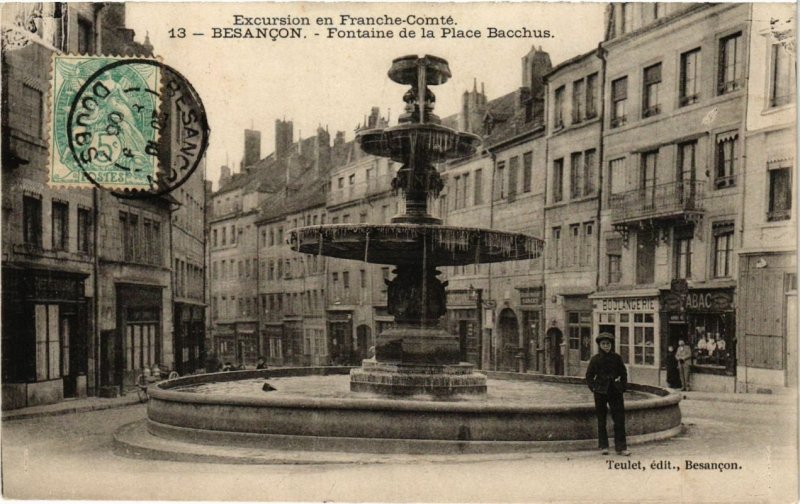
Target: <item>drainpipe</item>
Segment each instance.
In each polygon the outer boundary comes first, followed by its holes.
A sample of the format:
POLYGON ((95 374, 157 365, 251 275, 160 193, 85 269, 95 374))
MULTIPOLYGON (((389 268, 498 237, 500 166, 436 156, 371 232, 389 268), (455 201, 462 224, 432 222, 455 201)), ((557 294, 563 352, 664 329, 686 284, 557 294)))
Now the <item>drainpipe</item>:
MULTIPOLYGON (((749 108, 749 76, 750 58, 745 58, 744 80, 744 99, 742 119, 740 130, 742 140, 740 144, 741 161, 740 165, 741 181, 740 185, 741 189, 741 201, 739 205, 739 222, 738 226, 739 234, 739 249, 741 250, 744 246, 744 225, 746 198, 746 180, 747 166, 746 145, 747 119, 749 108)), ((744 369, 745 373, 744 386, 744 392, 747 392, 748 383, 747 374, 745 342, 743 337, 741 343, 742 357, 745 364, 744 369)), ((734 393, 739 392, 738 387, 738 378, 734 372, 734 393)), ((748 19, 753 19, 753 6, 751 3, 748 19)), ((741 324, 735 324, 737 333, 741 324)), ((739 265, 736 266, 737 275, 739 275, 739 265)), ((738 344, 739 340, 734 334, 735 342, 738 344)), ((748 34, 748 46, 750 42, 749 38, 752 30, 748 34)), ((739 348, 734 348, 737 355, 739 348)))
MULTIPOLYGON (((494 322, 494 312, 492 312, 492 328, 481 330, 485 333, 484 346, 488 347, 485 350, 485 354, 482 358, 483 369, 486 369, 488 363, 492 363, 495 371, 497 365, 496 358, 493 354, 493 350, 494 344, 493 340, 494 322)), ((496 172, 496 154, 487 147, 486 152, 490 157, 492 165, 490 191, 490 202, 489 229, 493 229, 494 223, 495 184, 496 172)), ((487 286, 487 297, 489 302, 493 301, 492 286, 492 263, 488 263, 487 286)), ((481 351, 484 352, 484 347, 481 351)))
POLYGON ((597 206, 597 226, 596 267, 595 290, 599 289, 600 283, 601 259, 601 217, 603 207, 604 167, 604 141, 605 119, 605 89, 607 65, 606 52, 601 43, 598 46, 596 56, 601 59, 601 93, 599 93, 599 108, 600 126, 598 148, 598 178, 597 197, 598 201, 597 206))
POLYGON ((101 385, 101 381, 100 362, 102 357, 101 352, 100 324, 99 305, 99 248, 98 243, 99 213, 98 204, 99 206, 98 190, 97 186, 92 188, 93 206, 93 228, 92 230, 93 240, 93 306, 95 355, 94 364, 94 390, 95 396, 99 396, 99 389, 101 385))
MULTIPOLYGON (((172 304, 171 308, 172 320, 172 344, 173 362, 172 369, 176 369, 177 365, 176 352, 176 339, 177 327, 180 327, 180 319, 176 325, 176 277, 178 274, 177 268, 173 270, 175 251, 173 237, 174 232, 173 213, 174 212, 172 203, 168 203, 169 235, 169 254, 167 254, 169 259, 168 268, 172 273, 170 275, 170 286, 171 292, 170 301, 172 304)), ((166 355, 164 355, 163 348, 166 342, 162 340, 162 351, 159 361, 164 364, 166 355)))

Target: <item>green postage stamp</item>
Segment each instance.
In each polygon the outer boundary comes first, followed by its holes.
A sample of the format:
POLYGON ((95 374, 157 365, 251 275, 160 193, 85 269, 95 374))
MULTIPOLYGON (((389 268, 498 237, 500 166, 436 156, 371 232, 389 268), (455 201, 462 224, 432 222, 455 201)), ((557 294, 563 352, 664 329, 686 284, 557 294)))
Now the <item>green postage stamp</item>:
POLYGON ((53 59, 49 130, 50 136, 50 167, 49 184, 56 186, 87 187, 94 185, 117 189, 145 189, 151 188, 158 169, 158 139, 161 75, 160 66, 122 57, 55 55, 53 59))

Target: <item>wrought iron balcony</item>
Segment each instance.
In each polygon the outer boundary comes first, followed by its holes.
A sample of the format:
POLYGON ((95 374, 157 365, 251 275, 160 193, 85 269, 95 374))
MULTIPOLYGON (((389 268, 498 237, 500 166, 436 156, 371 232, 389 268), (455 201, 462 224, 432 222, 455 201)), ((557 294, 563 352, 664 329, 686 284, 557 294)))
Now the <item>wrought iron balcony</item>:
POLYGON ((677 218, 703 215, 704 181, 678 181, 649 186, 610 196, 609 207, 612 211, 612 223, 616 225, 633 223, 637 221, 648 220, 667 220, 677 218))

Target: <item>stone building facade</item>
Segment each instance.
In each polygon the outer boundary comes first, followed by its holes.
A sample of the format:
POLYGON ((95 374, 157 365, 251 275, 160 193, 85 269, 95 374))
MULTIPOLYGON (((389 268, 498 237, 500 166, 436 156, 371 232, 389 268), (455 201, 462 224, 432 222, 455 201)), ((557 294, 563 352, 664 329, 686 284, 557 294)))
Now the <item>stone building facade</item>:
MULTIPOLYGON (((133 385, 137 376, 157 363, 171 370, 175 364, 173 345, 173 297, 171 271, 171 216, 176 200, 169 196, 148 200, 121 200, 101 189, 51 189, 47 184, 48 175, 46 110, 52 54, 68 53, 152 56, 152 45, 134 43, 132 30, 126 29, 124 4, 54 4, 34 3, 4 5, 3 102, 3 390, 4 408, 28 406, 88 395, 113 394, 133 385)), ((203 266, 202 253, 194 265, 203 266)), ((202 172, 192 179, 202 180, 202 172)))

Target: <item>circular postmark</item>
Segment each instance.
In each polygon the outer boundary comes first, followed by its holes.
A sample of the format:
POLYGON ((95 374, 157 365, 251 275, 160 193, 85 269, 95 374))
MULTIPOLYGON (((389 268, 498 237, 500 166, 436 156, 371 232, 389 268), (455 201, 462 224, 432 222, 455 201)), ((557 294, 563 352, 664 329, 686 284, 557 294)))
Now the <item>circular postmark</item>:
POLYGON ((74 95, 66 121, 67 137, 69 150, 85 178, 97 187, 104 189, 121 198, 145 198, 161 196, 181 186, 198 167, 208 146, 210 132, 204 107, 195 89, 178 71, 158 61, 142 58, 132 58, 115 61, 98 69, 84 81, 74 95))

